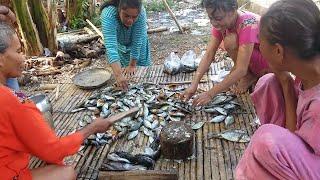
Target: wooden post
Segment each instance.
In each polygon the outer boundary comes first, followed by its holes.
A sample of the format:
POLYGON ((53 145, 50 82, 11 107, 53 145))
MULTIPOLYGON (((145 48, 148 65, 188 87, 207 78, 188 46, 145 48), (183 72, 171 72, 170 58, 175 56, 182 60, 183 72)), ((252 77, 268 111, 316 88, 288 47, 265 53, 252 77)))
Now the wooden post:
POLYGON ((182 27, 180 25, 174 14, 168 4, 166 0, 162 0, 167 10, 171 16, 174 20, 179 29, 182 34, 184 33, 184 31, 182 27))

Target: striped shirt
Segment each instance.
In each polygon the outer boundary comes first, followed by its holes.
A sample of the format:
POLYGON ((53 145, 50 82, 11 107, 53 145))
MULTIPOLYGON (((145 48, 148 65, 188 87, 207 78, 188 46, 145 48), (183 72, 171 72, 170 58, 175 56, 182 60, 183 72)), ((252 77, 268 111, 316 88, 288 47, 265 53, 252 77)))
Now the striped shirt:
POLYGON ((131 59, 137 60, 137 66, 147 66, 151 65, 151 59, 149 43, 147 32, 146 21, 146 12, 144 8, 142 8, 140 13, 133 25, 129 27, 125 27, 121 21, 119 17, 117 8, 113 6, 109 6, 104 8, 101 15, 102 28, 102 32, 103 32, 106 50, 106 55, 109 63, 120 62, 122 67, 128 66, 131 59))

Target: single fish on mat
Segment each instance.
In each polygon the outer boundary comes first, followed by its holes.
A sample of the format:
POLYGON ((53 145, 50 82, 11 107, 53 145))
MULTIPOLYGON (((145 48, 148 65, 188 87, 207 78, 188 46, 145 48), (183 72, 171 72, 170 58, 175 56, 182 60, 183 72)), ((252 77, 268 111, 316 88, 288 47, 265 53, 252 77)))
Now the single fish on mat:
POLYGON ((250 137, 249 136, 244 130, 235 129, 233 130, 227 130, 220 133, 208 133, 206 140, 207 139, 218 138, 223 139, 234 142, 238 142, 245 143, 250 141, 250 137))

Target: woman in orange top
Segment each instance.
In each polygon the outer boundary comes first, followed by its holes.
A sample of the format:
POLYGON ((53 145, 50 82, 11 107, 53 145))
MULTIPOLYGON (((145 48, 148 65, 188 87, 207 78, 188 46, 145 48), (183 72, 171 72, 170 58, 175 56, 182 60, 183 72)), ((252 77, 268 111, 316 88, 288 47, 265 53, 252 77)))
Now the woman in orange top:
POLYGON ((55 135, 55 133, 43 119, 41 113, 34 104, 21 95, 16 93, 4 86, 8 78, 14 78, 21 75, 23 67, 24 56, 21 51, 21 46, 18 38, 14 30, 6 23, 0 21, 0 108, 1 106, 0 115, 0 180, 15 179, 31 180, 44 179, 48 180, 53 179, 75 179, 76 175, 73 167, 64 165, 63 162, 64 157, 77 153, 80 146, 85 138, 92 134, 106 131, 114 121, 114 117, 107 119, 97 119, 91 124, 76 133, 60 138, 55 135), (28 165, 31 154, 38 157, 52 165, 35 169, 29 170, 28 165))

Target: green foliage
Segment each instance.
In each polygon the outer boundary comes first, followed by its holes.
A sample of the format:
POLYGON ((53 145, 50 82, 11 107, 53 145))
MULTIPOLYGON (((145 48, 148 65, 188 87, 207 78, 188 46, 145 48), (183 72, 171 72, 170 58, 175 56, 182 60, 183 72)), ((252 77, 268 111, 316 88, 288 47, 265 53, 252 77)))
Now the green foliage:
MULTIPOLYGON (((160 0, 151 0, 151 2, 145 2, 144 5, 147 11, 151 11, 158 12, 165 11, 166 9, 162 1, 160 0)), ((173 0, 167 0, 168 5, 171 7, 175 6, 174 5, 174 4, 173 0)))
POLYGON ((70 28, 73 29, 79 29, 85 27, 87 24, 86 19, 89 19, 94 25, 98 26, 101 24, 100 19, 99 13, 97 13, 99 10, 99 8, 95 8, 95 12, 92 14, 91 15, 89 11, 90 5, 88 0, 78 0, 79 7, 80 7, 76 14, 70 21, 70 28))

